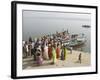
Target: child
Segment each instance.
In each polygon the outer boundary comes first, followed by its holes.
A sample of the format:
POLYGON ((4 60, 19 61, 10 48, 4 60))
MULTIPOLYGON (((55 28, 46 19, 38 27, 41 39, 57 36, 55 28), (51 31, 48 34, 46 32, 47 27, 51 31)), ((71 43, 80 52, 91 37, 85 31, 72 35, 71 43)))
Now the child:
POLYGON ((79 63, 81 63, 81 59, 82 55, 80 52, 78 59, 79 63))

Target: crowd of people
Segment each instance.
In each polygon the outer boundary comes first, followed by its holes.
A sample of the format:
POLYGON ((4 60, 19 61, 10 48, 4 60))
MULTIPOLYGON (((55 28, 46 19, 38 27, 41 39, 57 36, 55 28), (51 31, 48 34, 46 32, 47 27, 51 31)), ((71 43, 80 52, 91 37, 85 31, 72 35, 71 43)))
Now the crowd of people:
POLYGON ((66 60, 68 52, 68 51, 66 47, 62 42, 61 40, 58 40, 58 37, 62 38, 62 37, 66 39, 68 38, 67 35, 65 35, 64 31, 62 34, 58 34, 58 32, 55 36, 54 34, 51 38, 49 35, 37 38, 37 39, 32 40, 31 36, 28 41, 23 41, 23 57, 27 58, 29 56, 33 56, 34 62, 35 60, 37 64, 40 65, 42 64, 44 60, 52 60, 52 63, 55 64, 57 59, 64 60, 66 60))

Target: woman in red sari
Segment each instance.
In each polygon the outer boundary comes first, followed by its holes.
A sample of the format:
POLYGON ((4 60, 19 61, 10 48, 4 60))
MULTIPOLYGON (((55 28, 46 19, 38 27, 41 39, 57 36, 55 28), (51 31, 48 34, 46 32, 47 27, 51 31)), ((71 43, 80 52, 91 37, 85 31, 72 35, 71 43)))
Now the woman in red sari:
POLYGON ((57 44, 56 53, 56 58, 59 59, 60 55, 60 46, 61 45, 57 44))
POLYGON ((50 43, 48 47, 48 51, 49 59, 53 58, 52 57, 52 48, 50 43))

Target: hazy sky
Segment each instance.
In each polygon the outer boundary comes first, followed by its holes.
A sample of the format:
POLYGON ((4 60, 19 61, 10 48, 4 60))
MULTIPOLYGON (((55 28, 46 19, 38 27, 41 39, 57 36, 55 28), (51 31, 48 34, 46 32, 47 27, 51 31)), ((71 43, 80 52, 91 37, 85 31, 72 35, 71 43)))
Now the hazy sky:
POLYGON ((23 38, 23 40, 28 40, 29 36, 33 37, 33 38, 38 36, 42 36, 42 35, 55 33, 56 31, 61 32, 63 29, 66 30, 68 29, 70 33, 85 33, 86 35, 90 35, 90 29, 87 29, 87 30, 81 26, 84 25, 91 25, 91 14, 74 13, 66 12, 54 12, 38 11, 30 11, 24 10, 23 13, 23 28, 22 26, 23 30, 22 28, 23 32, 22 30, 23 38))

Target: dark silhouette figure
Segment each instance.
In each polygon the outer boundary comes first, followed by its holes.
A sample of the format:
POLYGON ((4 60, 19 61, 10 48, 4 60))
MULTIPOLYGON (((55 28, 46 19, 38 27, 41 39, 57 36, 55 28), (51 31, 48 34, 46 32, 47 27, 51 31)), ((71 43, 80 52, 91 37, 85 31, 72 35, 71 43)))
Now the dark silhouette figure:
POLYGON ((29 42, 33 43, 32 42, 32 38, 30 37, 29 37, 29 42))
POLYGON ((64 60, 64 49, 62 49, 61 54, 61 60, 64 60))
POLYGON ((79 63, 81 63, 82 55, 80 52, 78 59, 79 63))

